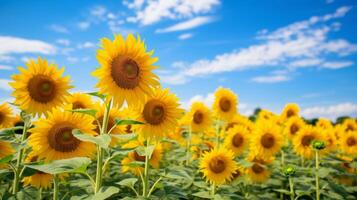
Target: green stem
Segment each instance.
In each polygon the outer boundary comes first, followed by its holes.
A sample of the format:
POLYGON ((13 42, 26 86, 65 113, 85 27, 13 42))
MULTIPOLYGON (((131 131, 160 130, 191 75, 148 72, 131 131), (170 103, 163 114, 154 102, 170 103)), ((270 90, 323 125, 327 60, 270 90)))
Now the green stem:
POLYGON ((148 152, 150 143, 150 139, 147 139, 146 143, 145 156, 145 161, 144 178, 143 193, 143 197, 149 197, 149 162, 150 158, 148 152))
POLYGON ((214 182, 211 186, 211 199, 214 199, 215 195, 216 184, 215 186, 214 182))
POLYGON ((294 186, 293 182, 292 177, 289 176, 289 180, 290 192, 290 196, 291 200, 294 200, 295 199, 294 186))
POLYGON ((186 165, 187 167, 190 163, 190 155, 191 157, 190 153, 191 143, 192 135, 191 126, 189 126, 188 135, 186 147, 187 148, 186 151, 186 165))
MULTIPOLYGON (((13 187, 13 192, 11 193, 15 194, 18 192, 19 188, 19 182, 21 178, 20 174, 22 170, 22 164, 24 153, 24 148, 21 148, 19 153, 18 154, 16 166, 14 173, 15 177, 14 176, 13 187)), ((25 120, 24 124, 23 131, 21 139, 21 141, 20 146, 26 140, 27 136, 27 131, 29 126, 30 120, 25 120)))
POLYGON ((153 185, 150 190, 148 196, 149 197, 154 190, 155 190, 156 186, 160 181, 162 178, 161 176, 153 185))
POLYGON ((42 188, 39 188, 38 193, 39 193, 38 196, 39 200, 42 200, 42 188))
MULTIPOLYGON (((285 161, 285 154, 283 150, 281 150, 281 165, 282 169, 284 169, 285 161)), ((280 193, 280 199, 284 199, 284 194, 282 193, 280 193)), ((284 182, 282 188, 283 186, 283 190, 285 187, 284 186, 284 182)))
POLYGON ((53 200, 58 200, 59 188, 59 181, 57 175, 55 174, 53 179, 54 181, 53 196, 53 200))
MULTIPOLYGON (((102 173, 103 165, 104 149, 102 149, 98 144, 97 147, 97 166, 96 173, 95 190, 95 194, 98 193, 101 187, 102 183, 102 179, 103 171, 102 173)), ((107 130, 109 118, 110 109, 111 103, 111 99, 108 104, 106 106, 103 118, 102 129, 101 127, 100 135, 105 134, 107 134, 107 130)))
POLYGON ((319 181, 319 174, 318 176, 319 168, 319 154, 318 150, 315 150, 315 160, 316 158, 315 162, 316 166, 315 164, 316 171, 315 169, 315 180, 316 186, 315 184, 316 190, 316 200, 320 200, 320 196, 319 181))

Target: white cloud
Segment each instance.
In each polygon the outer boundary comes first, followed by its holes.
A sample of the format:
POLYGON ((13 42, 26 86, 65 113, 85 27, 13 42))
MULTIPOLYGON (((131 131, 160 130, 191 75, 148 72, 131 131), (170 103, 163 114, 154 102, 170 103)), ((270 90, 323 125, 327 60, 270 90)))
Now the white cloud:
POLYGON ((20 60, 25 63, 29 61, 30 60, 36 60, 36 58, 34 57, 23 56, 23 58, 22 56, 20 60))
POLYGON ((330 4, 334 2, 336 0, 326 0, 325 2, 328 4, 330 4))
POLYGON ((68 56, 67 58, 66 56, 66 59, 68 62, 75 63, 79 61, 79 58, 77 57, 72 56, 68 56))
POLYGON ((52 24, 51 26, 50 24, 50 29, 56 32, 61 33, 69 33, 69 30, 65 27, 61 25, 56 24, 52 24))
POLYGON ((134 22, 138 22, 143 25, 149 25, 158 22, 163 19, 177 19, 190 18, 202 14, 208 13, 212 11, 216 6, 220 4, 219 0, 173 0, 151 0, 147 1, 135 1, 131 3, 123 3, 129 7, 127 8, 133 9, 135 13, 135 16, 129 17, 128 16, 127 21, 134 22))
POLYGON ((91 9, 90 12, 91 15, 100 19, 105 17, 106 12, 107 14, 107 10, 104 6, 98 5, 100 6, 96 6, 91 9))
POLYGON ((290 78, 284 75, 271 75, 269 76, 260 76, 252 78, 253 83, 254 82, 261 83, 273 83, 284 82, 290 80, 290 78))
POLYGON ((83 21, 81 22, 80 22, 77 24, 79 29, 82 30, 87 30, 91 25, 92 24, 88 21, 83 21))
POLYGON ((8 63, 14 60, 15 60, 15 58, 11 56, 5 55, 1 55, 0 53, 0 61, 8 63))
POLYGON ((95 47, 95 44, 91 42, 87 42, 89 41, 82 43, 77 45, 77 48, 82 49, 91 48, 95 47))
POLYGON ((71 44, 70 40, 66 39, 59 39, 55 41, 57 42, 55 43, 57 43, 64 46, 69 46, 71 44))
POLYGON ((196 17, 183 22, 178 23, 172 26, 163 29, 159 29, 155 31, 158 33, 163 33, 179 31, 187 30, 195 28, 211 22, 215 20, 214 19, 213 17, 206 16, 202 16, 200 17, 196 17))
MULTIPOLYGON (((349 42, 343 39, 329 39, 327 34, 332 31, 336 31, 333 24, 327 22, 344 16, 350 9, 350 7, 342 7, 337 9, 334 13, 328 14, 321 16, 314 16, 306 20, 294 23, 271 32, 267 30, 261 31, 258 34, 259 43, 229 52, 217 55, 212 59, 201 59, 189 64, 183 69, 173 72, 175 79, 171 78, 171 82, 178 84, 185 84, 191 77, 234 71, 245 70, 254 68, 269 67, 273 66, 275 67, 294 68, 305 67, 311 65, 317 65, 312 67, 323 68, 336 69, 354 64, 350 61, 345 61, 343 57, 351 54, 357 52, 357 45, 349 42), (334 61, 329 60, 330 57, 337 57, 338 59, 334 61), (179 83, 174 81, 179 79, 179 83)), ((271 78, 261 77, 256 80, 260 81, 278 81, 287 80, 287 77, 278 76, 271 78)))
POLYGON ((0 70, 13 70, 14 68, 10 66, 6 65, 0 65, 0 70))
POLYGON ((327 118, 333 120, 340 116, 346 116, 357 117, 357 103, 346 102, 344 103, 340 103, 335 105, 321 106, 307 107, 309 108, 302 109, 301 114, 303 117, 308 118, 315 118, 322 117, 327 118))
POLYGON ((12 88, 10 87, 9 82, 12 80, 6 79, 0 79, 0 89, 3 90, 7 91, 11 91, 12 88))
POLYGON ((182 34, 177 37, 181 40, 185 40, 190 38, 193 37, 193 34, 189 33, 184 33, 186 34, 182 34))
POLYGON ((2 57, 6 59, 13 58, 8 56, 11 54, 32 53, 47 54, 52 54, 56 53, 56 47, 48 43, 38 40, 27 39, 9 36, 0 36, 0 58, 2 57))

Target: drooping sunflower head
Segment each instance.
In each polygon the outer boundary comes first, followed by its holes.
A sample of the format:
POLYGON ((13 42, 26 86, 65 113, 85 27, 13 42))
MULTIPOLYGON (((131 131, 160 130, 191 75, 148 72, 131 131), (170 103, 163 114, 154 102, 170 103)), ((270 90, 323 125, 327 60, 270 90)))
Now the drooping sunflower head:
POLYGON ((15 99, 14 103, 20 107, 22 111, 23 110, 29 113, 38 114, 45 114, 53 108, 56 107, 61 106, 66 103, 67 97, 69 94, 68 90, 72 88, 69 77, 63 77, 64 68, 59 70, 56 65, 52 63, 48 64, 46 60, 39 57, 37 62, 30 60, 26 63, 27 69, 19 67, 20 74, 13 75, 12 78, 15 81, 9 84, 15 89, 12 95, 15 99))
POLYGON ((93 143, 82 141, 73 136, 72 131, 76 129, 80 130, 84 134, 95 135, 94 129, 93 118, 92 116, 62 110, 57 108, 52 110, 53 111, 49 113, 47 118, 42 118, 35 122, 35 128, 30 130, 31 134, 29 138, 29 144, 32 148, 33 152, 41 159, 43 158, 47 161, 77 157, 84 156, 92 156, 95 149, 95 147, 93 143))
POLYGON ((324 129, 333 129, 333 126, 330 120, 322 118, 319 118, 319 119, 316 124, 316 126, 324 129))
POLYGON ((138 133, 145 137, 155 138, 159 138, 165 136, 170 132, 174 131, 178 124, 178 119, 182 116, 183 110, 179 108, 178 98, 173 94, 169 93, 169 89, 155 89, 152 95, 147 97, 143 106, 136 110, 136 119, 139 121, 144 122, 144 124, 137 127, 138 133))
POLYGON ((299 106, 297 104, 293 103, 288 103, 290 104, 286 104, 281 114, 281 119, 284 121, 288 120, 290 118, 295 116, 299 116, 299 106))
POLYGON ((230 151, 222 148, 223 149, 214 149, 208 152, 204 153, 201 159, 200 164, 200 170, 203 174, 203 175, 207 180, 208 181, 217 185, 220 185, 225 183, 229 181, 233 178, 233 174, 235 173, 237 169, 237 165, 234 160, 233 152, 230 151))
POLYGON ((293 148, 296 153, 301 156, 308 159, 313 157, 314 153, 314 151, 312 147, 311 148, 311 144, 314 140, 323 141, 327 141, 321 132, 322 131, 320 128, 311 126, 306 124, 303 128, 298 131, 296 135, 293 139, 293 148))
POLYGON ((273 156, 279 151, 283 144, 284 140, 283 141, 283 136, 280 132, 280 129, 276 124, 272 123, 259 123, 261 124, 257 124, 257 126, 255 129, 251 139, 250 147, 250 151, 254 151, 257 155, 264 157, 268 157, 273 156))
POLYGON ((234 116, 237 112, 237 108, 238 100, 237 96, 234 92, 229 89, 224 88, 220 87, 215 92, 215 99, 213 105, 213 109, 216 117, 221 120, 230 121, 234 116))
POLYGON ((249 131, 246 127, 239 125, 235 125, 234 127, 229 129, 227 132, 227 136, 224 141, 224 145, 226 148, 231 150, 236 156, 242 154, 242 153, 245 149, 249 143, 249 137, 250 133, 249 131))
POLYGON ((185 117, 188 122, 191 126, 192 131, 195 132, 202 132, 208 129, 212 124, 212 118, 210 110, 204 104, 200 102, 196 102, 192 104, 190 112, 186 113, 185 117))
POLYGON ((296 135, 299 130, 305 125, 305 123, 300 117, 294 116, 296 117, 291 117, 286 123, 284 129, 284 134, 288 136, 289 139, 293 139, 296 135))
POLYGON ((65 109, 71 110, 82 109, 95 109, 95 104, 92 99, 92 98, 89 94, 81 93, 74 93, 69 96, 68 97, 67 104, 65 105, 65 109))
MULTIPOLYGON (((45 173, 40 171, 37 171, 36 173, 30 176, 25 177, 22 181, 24 184, 24 186, 30 185, 34 187, 39 188, 47 189, 51 188, 51 185, 53 180, 53 176, 50 174, 45 173)), ((39 160, 37 155, 32 152, 26 157, 25 162, 28 163, 35 162, 39 160)))
POLYGON ((339 144, 342 151, 343 152, 348 155, 356 156, 357 154, 357 132, 355 131, 348 131, 348 132, 342 135, 339 139, 339 144))
POLYGON ((100 92, 108 95, 113 98, 118 107, 121 107, 125 101, 130 105, 141 103, 146 94, 151 94, 153 89, 154 88, 159 86, 158 77, 151 71, 158 67, 153 64, 158 60, 156 57, 152 57, 153 51, 147 52, 146 47, 144 43, 139 36, 136 38, 130 33, 125 40, 120 34, 115 36, 114 40, 110 41, 107 37, 101 40, 101 45, 102 49, 97 50, 97 59, 100 64, 99 68, 93 72, 93 76, 97 77, 99 81, 96 86, 99 88, 100 92))
POLYGON ((12 126, 13 126, 14 117, 13 116, 11 107, 6 103, 2 103, 4 104, 0 104, 0 129, 4 128, 8 128, 12 126))

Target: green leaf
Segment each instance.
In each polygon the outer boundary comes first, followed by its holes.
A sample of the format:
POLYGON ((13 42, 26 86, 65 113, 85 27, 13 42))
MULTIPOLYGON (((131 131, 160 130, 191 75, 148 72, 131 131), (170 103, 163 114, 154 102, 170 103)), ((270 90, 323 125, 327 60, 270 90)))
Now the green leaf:
POLYGON ((93 196, 92 200, 104 200, 119 192, 119 188, 112 186, 108 186, 110 187, 104 187, 100 188, 100 191, 96 194, 93 196))
POLYGON ((98 92, 91 92, 86 94, 97 97, 103 100, 107 97, 105 96, 107 95, 101 94, 98 92))
POLYGON ((75 128, 72 132, 73 136, 82 141, 94 143, 101 147, 102 148, 107 149, 111 141, 111 139, 110 135, 106 134, 104 134, 97 136, 93 136, 85 134, 83 134, 80 130, 76 129, 75 128))
POLYGON ((9 162, 13 159, 14 155, 12 154, 7 156, 6 156, 0 159, 0 164, 8 163, 9 162))
POLYGON ((78 157, 74 158, 60 160, 56 160, 50 163, 41 165, 31 164, 25 165, 25 166, 45 173, 52 174, 68 173, 85 172, 85 171, 87 167, 91 162, 92 161, 88 158, 84 157, 78 157))
POLYGON ((141 156, 146 156, 147 154, 150 159, 151 157, 151 156, 155 148, 155 145, 151 145, 147 147, 141 146, 140 146, 136 148, 136 152, 141 156))
POLYGON ((116 118, 115 120, 115 124, 118 125, 130 125, 141 124, 145 124, 142 122, 129 119, 120 119, 116 118))
POLYGON ((274 191, 285 194, 290 195, 290 191, 283 189, 274 189, 274 191))
POLYGON ((0 135, 2 136, 13 135, 14 133, 14 131, 23 129, 23 126, 15 126, 17 127, 5 128, 0 130, 0 135))
POLYGON ((320 178, 324 178, 328 176, 328 175, 333 171, 327 168, 320 168, 318 172, 318 174, 320 178))
POLYGON ((117 183, 120 184, 118 185, 125 186, 131 188, 133 188, 135 184, 138 180, 137 178, 128 178, 123 180, 117 183))
POLYGON ((131 163, 127 164, 127 166, 132 167, 144 167, 145 165, 145 163, 140 161, 132 161, 134 162, 129 162, 131 163))
POLYGON ((93 109, 77 109, 73 110, 68 110, 66 111, 80 113, 88 115, 95 117, 96 116, 97 110, 93 109))
POLYGON ((191 195, 199 197, 201 198, 210 199, 211 198, 211 194, 210 196, 209 192, 205 191, 200 191, 202 192, 198 192, 191 195))
POLYGON ((116 139, 128 141, 128 140, 132 140, 137 138, 137 134, 133 133, 129 133, 131 134, 111 134, 111 136, 116 138, 116 139))

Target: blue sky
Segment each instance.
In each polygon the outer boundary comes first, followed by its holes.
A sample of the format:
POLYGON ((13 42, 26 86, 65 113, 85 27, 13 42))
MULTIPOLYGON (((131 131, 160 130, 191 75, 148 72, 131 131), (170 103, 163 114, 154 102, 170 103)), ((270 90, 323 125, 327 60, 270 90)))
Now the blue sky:
POLYGON ((339 115, 357 116, 357 28, 357 2, 352 0, 276 0, 272 1, 254 0, 247 1, 209 0, 188 1, 184 0, 88 1, 20 1, 0 0, 0 101, 9 100, 11 91, 8 85, 11 74, 17 73, 16 66, 24 66, 26 60, 42 56, 66 68, 65 73, 71 76, 77 91, 93 91, 96 80, 89 74, 99 65, 94 56, 101 37, 113 38, 114 34, 120 33, 124 35, 131 33, 139 34, 146 42, 148 49, 154 49, 160 68, 156 72, 160 77, 164 87, 168 87, 180 97, 185 108, 193 101, 200 100, 208 104, 212 103, 214 90, 220 86, 230 88, 238 94, 240 103, 239 109, 242 114, 250 114, 257 106, 280 112, 285 103, 294 102, 299 103, 303 115, 307 117, 323 116, 332 119, 339 115))

